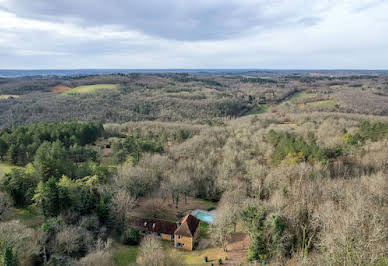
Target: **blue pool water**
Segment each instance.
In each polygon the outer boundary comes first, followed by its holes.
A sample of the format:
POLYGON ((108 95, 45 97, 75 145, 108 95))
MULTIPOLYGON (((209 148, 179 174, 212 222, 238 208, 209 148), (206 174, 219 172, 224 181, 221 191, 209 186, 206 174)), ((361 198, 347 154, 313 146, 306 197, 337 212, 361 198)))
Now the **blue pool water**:
POLYGON ((213 216, 207 213, 200 211, 198 211, 194 216, 200 220, 211 224, 215 221, 214 220, 213 216))

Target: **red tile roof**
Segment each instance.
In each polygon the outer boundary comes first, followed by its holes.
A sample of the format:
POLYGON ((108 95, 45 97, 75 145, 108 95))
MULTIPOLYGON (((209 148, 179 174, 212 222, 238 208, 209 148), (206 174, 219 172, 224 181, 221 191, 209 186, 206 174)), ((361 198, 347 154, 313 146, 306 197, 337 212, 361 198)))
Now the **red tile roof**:
POLYGON ((175 232, 175 234, 184 236, 193 237, 198 227, 200 222, 197 218, 190 214, 189 214, 182 218, 181 224, 175 232))
POLYGON ((161 233, 170 235, 174 235, 174 233, 177 229, 178 227, 177 223, 164 220, 156 219, 145 219, 136 217, 132 217, 131 220, 130 224, 135 227, 139 229, 140 231, 144 231, 156 233, 161 233))

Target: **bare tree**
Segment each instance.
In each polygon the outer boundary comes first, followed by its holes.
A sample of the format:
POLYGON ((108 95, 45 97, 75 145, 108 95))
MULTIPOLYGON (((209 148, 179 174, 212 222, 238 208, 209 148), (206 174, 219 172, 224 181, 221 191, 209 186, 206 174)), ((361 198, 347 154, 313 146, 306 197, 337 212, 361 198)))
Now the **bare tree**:
POLYGON ((11 210, 12 203, 10 198, 4 193, 0 192, 0 221, 5 220, 7 217, 11 210))
POLYGON ((36 240, 35 235, 34 229, 28 228, 18 220, 12 220, 12 221, 0 223, 0 250, 3 245, 13 246, 18 252, 22 257, 27 257, 37 253, 38 252, 36 240))
POLYGON ((90 253, 86 256, 80 259, 77 265, 82 266, 89 266, 104 265, 109 266, 114 265, 113 262, 112 255, 110 252, 106 251, 97 251, 90 253))
POLYGON ((152 236, 148 234, 142 241, 139 250, 137 261, 140 265, 149 266, 159 266, 164 265, 163 262, 165 257, 165 253, 162 246, 161 242, 152 236))
POLYGON ((228 242, 230 239, 235 227, 234 226, 234 214, 230 212, 231 211, 227 208, 227 204, 221 208, 217 208, 217 215, 215 219, 214 224, 210 227, 211 237, 213 241, 216 245, 221 246, 226 253, 227 250, 227 246, 228 242))
POLYGON ((141 242, 137 259, 137 264, 144 266, 171 266, 180 265, 180 255, 175 253, 173 257, 164 250, 160 240, 157 239, 150 235, 147 235, 141 242))
POLYGON ((55 242, 56 246, 55 251, 68 255, 76 254, 83 250, 90 250, 92 247, 93 238, 89 232, 85 230, 78 227, 72 226, 67 226, 60 232, 56 236, 55 242))
POLYGON ((124 189, 118 189, 114 194, 111 201, 111 209, 119 226, 123 226, 127 224, 128 224, 130 218, 132 213, 131 212, 135 206, 136 205, 136 201, 134 197, 132 197, 128 191, 124 189))

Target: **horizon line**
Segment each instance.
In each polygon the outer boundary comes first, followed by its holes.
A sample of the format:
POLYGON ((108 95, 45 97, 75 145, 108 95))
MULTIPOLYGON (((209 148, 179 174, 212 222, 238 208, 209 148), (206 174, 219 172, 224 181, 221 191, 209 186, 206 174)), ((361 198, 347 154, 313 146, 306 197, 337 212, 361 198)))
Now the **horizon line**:
POLYGON ((136 71, 143 70, 147 71, 154 70, 167 70, 165 71, 172 70, 243 70, 254 70, 277 71, 335 71, 388 71, 388 68, 384 69, 380 68, 8 68, 10 69, 4 68, 0 68, 0 71, 43 71, 47 70, 62 71, 66 71, 89 70, 127 70, 125 71, 132 70, 138 70, 136 71))

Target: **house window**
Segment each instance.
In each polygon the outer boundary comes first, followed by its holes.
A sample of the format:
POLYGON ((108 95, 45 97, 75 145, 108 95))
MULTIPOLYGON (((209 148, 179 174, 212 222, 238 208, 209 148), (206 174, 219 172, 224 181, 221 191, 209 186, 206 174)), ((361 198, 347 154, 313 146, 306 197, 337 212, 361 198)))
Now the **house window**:
POLYGON ((181 239, 181 237, 182 236, 178 235, 178 239, 181 239))
POLYGON ((171 235, 171 240, 174 240, 174 235, 171 235))

